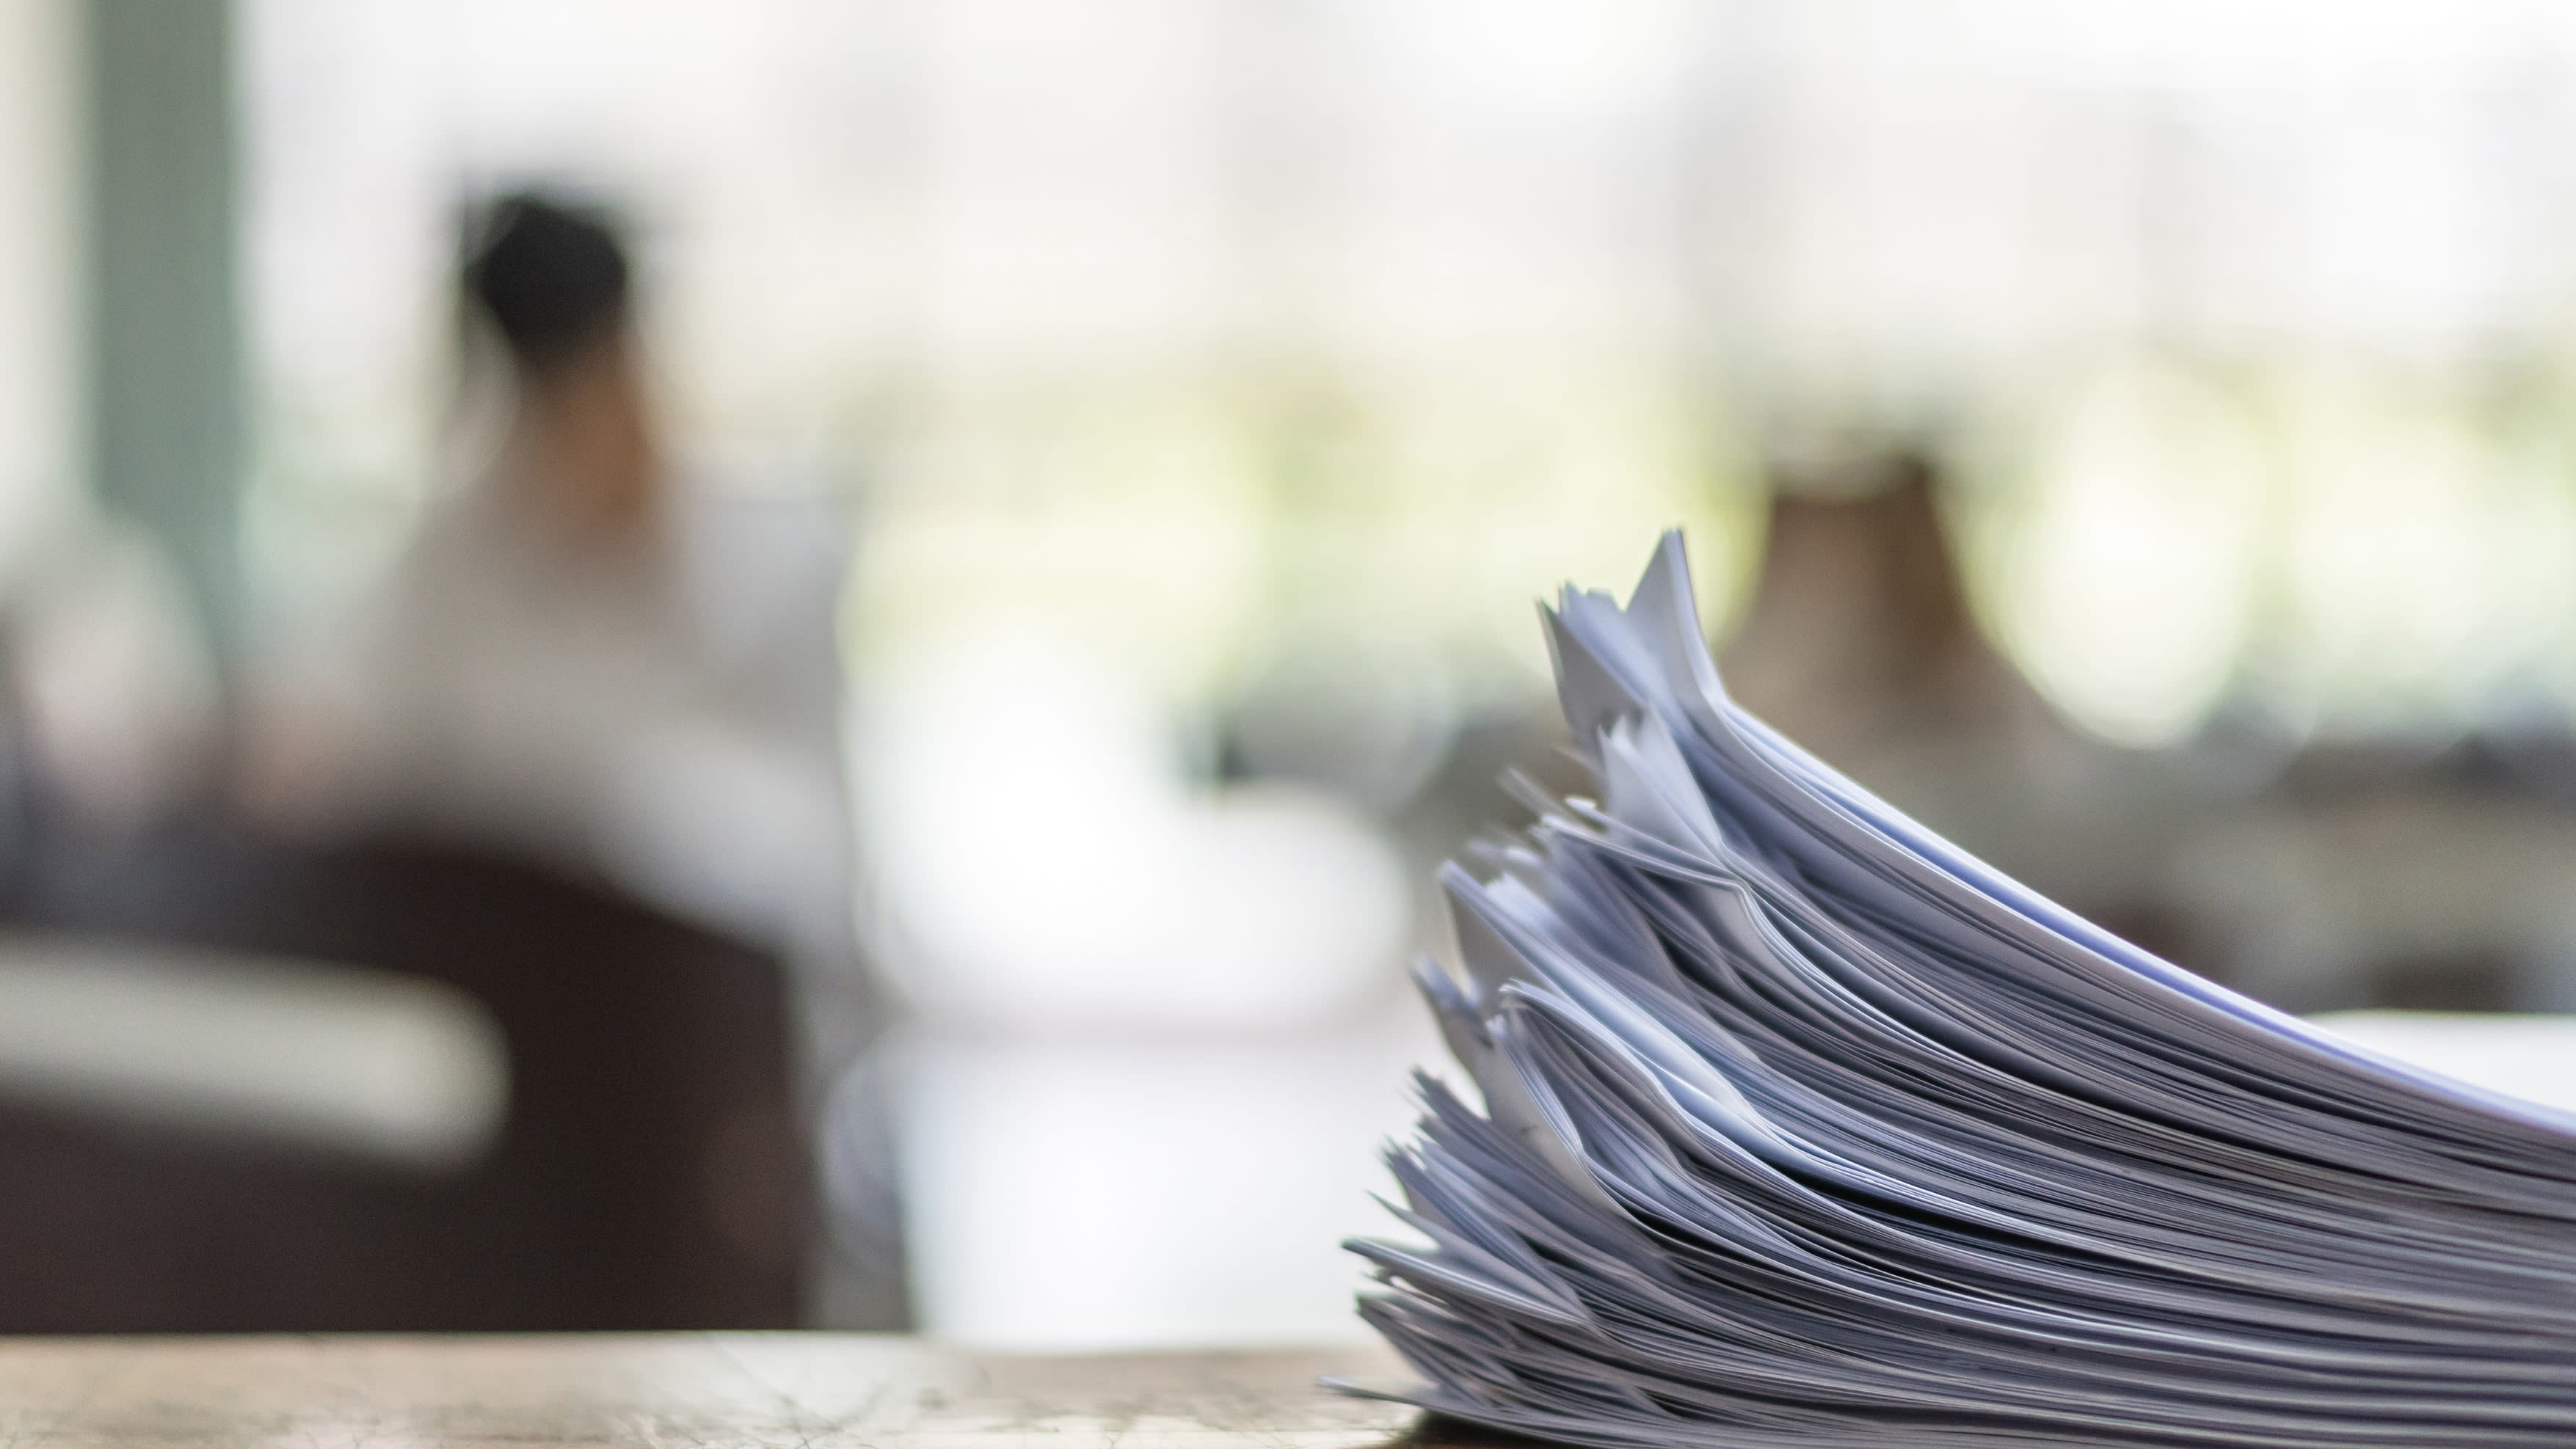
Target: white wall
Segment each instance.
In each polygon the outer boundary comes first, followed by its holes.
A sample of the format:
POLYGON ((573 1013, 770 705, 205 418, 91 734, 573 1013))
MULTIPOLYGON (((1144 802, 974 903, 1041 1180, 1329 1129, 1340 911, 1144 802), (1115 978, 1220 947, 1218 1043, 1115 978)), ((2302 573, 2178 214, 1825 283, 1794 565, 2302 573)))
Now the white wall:
POLYGON ((78 82, 76 0, 0 0, 0 567, 25 543, 34 521, 71 498, 79 472, 77 340, 81 313, 77 246, 78 82))

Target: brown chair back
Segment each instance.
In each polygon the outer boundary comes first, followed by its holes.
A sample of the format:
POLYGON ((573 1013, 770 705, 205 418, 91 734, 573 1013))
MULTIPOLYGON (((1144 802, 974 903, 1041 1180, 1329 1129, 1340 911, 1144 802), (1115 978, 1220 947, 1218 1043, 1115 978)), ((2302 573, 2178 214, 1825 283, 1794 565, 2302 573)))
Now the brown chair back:
POLYGON ((20 863, 0 924, 332 962, 426 977, 471 995, 498 1021, 510 1058, 507 1121, 486 1155, 454 1174, 429 1175, 374 1161, 90 1117, 32 1103, 0 1101, 0 1332, 585 1330, 794 1326, 812 1228, 809 1170, 790 1098, 790 1011, 783 968, 773 956, 655 911, 604 886, 465 847, 387 839, 295 846, 199 825, 112 844, 49 839, 20 863))

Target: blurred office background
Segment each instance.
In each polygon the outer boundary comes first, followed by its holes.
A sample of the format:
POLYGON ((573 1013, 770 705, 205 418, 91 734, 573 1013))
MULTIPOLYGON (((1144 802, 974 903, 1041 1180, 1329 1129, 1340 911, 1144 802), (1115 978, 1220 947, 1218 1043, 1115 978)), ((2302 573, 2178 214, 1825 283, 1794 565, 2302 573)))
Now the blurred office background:
MULTIPOLYGON (((1663 526, 1686 527, 1711 628, 1749 701, 1945 833, 2188 964, 2289 1008, 2576 1009, 2576 74, 2576 11, 2539 0, 2054 4, 2038 0, 1222 0, 0 0, 0 603, 8 648, 17 947, 0 959, 0 1088, 71 1123, 367 1159, 351 1222, 507 1143, 538 1052, 568 1079, 646 936, 574 912, 512 949, 458 935, 335 971, 363 932, 235 930, 210 901, 283 870, 313 899, 491 912, 451 861, 264 865, 330 665, 448 476, 479 401, 454 384, 459 202, 532 180, 613 196, 636 223, 647 341, 692 486, 807 505, 849 560, 840 614, 860 976, 780 987, 791 1019, 864 997, 858 1047, 816 1052, 770 1016, 657 997, 620 1049, 669 1067, 722 1050, 779 1057, 760 1136, 711 1117, 676 1191, 719 1243, 782 1234, 790 1298, 676 1297, 642 1314, 901 1326, 1032 1348, 1356 1337, 1339 1236, 1377 1230, 1375 1144, 1405 1124, 1404 1071, 1438 1055, 1401 972, 1440 933, 1429 868, 1472 834, 1519 818, 1496 775, 1566 776, 1531 600, 1563 580, 1624 589, 1663 526), (438 950, 511 959, 500 978, 441 973, 438 950)), ((724 972, 725 895, 672 882, 793 872, 794 799, 603 870, 724 972)), ((761 781, 674 754, 665 811, 760 799, 761 781)), ((564 1133, 608 1110, 565 1081, 564 1133)))

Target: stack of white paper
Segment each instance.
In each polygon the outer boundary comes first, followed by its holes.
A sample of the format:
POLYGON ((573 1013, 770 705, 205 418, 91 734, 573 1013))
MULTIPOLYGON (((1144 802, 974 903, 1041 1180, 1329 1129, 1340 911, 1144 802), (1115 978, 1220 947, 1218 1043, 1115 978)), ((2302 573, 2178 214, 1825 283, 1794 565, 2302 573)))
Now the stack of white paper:
POLYGON ((1882 804, 1727 702, 1701 638, 1678 538, 1668 537, 1625 611, 1605 594, 1567 592, 1548 620, 1565 714, 1595 768, 1600 798, 1550 801, 1528 838, 1487 851, 1488 879, 1449 869, 1462 970, 1424 969, 1420 982, 1484 1100, 1481 1112, 1427 1078, 1420 1140, 1390 1156, 1422 1247, 1357 1242, 1389 1287, 1361 1309, 1428 1382, 1390 1395, 1480 1425, 1596 1445, 2576 1445, 2576 1118, 2407 1068, 2193 977, 2036 898, 1882 804))

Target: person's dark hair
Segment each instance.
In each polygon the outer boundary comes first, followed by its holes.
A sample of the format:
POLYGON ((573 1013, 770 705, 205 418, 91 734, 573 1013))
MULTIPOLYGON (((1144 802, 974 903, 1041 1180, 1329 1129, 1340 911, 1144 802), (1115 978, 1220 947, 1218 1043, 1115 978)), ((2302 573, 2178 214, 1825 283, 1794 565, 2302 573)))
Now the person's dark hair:
POLYGON ((541 370, 576 355, 624 324, 630 299, 631 266, 618 224, 603 207, 534 191, 519 191, 499 196, 475 210, 468 223, 462 269, 463 292, 473 309, 489 324, 522 370, 541 370))

